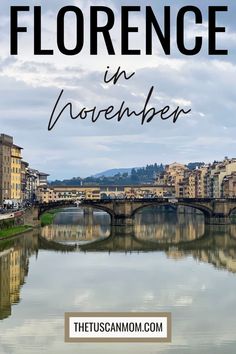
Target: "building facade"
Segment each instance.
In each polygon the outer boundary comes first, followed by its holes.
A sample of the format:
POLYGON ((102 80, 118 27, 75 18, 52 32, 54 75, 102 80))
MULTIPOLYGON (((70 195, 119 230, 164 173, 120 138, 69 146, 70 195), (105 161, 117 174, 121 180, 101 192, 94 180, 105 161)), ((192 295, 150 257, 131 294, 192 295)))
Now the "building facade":
POLYGON ((13 138, 10 136, 1 133, 0 138, 0 204, 2 204, 4 200, 9 199, 11 199, 11 151, 13 143, 13 138))
POLYGON ((236 197, 235 174, 236 176, 236 158, 226 158, 222 161, 216 162, 198 167, 193 170, 189 170, 186 166, 175 163, 171 165, 167 165, 164 172, 161 173, 156 179, 156 184, 160 186, 164 182, 174 187, 174 196, 180 198, 223 198, 236 197))
POLYGON ((5 134, 0 134, 0 205, 2 206, 6 205, 11 206, 18 206, 27 201, 33 202, 37 200, 37 190, 39 186, 46 186, 48 174, 40 172, 37 170, 30 168, 29 164, 22 160, 22 148, 14 144, 13 137, 5 134))
POLYGON ((172 196, 174 192, 174 188, 171 186, 143 185, 135 186, 56 186, 50 187, 45 185, 38 187, 38 200, 43 203, 47 203, 61 201, 72 201, 85 199, 96 200, 112 198, 140 198, 163 197, 168 197, 172 196))
POLYGON ((22 158, 21 154, 22 148, 16 145, 12 145, 11 150, 11 200, 17 203, 21 203, 22 201, 22 194, 21 175, 21 162, 22 158))

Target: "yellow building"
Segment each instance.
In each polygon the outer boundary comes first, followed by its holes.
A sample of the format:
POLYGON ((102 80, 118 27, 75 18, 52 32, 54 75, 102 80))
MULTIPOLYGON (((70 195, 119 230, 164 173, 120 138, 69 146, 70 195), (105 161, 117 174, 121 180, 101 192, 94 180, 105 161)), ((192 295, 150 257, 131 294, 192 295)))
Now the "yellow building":
POLYGON ((22 199, 21 186, 21 158, 22 160, 21 152, 22 148, 14 144, 11 148, 11 199, 15 201, 19 201, 19 203, 22 199))
POLYGON ((188 168, 184 165, 179 163, 175 163, 168 165, 166 165, 165 170, 161 175, 157 177, 156 184, 159 185, 166 185, 173 186, 175 191, 175 196, 178 197, 183 197, 184 195, 185 184, 184 183, 185 175, 188 170, 188 168))
POLYGON ((209 166, 207 165, 200 167, 198 171, 199 172, 198 177, 198 189, 197 193, 199 198, 207 198, 208 196, 208 178, 209 166))
POLYGON ((59 201, 71 201, 83 199, 90 199, 95 200, 100 199, 100 187, 92 186, 61 186, 49 187, 45 186, 43 187, 39 187, 37 193, 37 197, 39 201, 43 203, 47 203, 59 201))
POLYGON ((190 173, 188 179, 188 193, 187 197, 190 198, 196 198, 197 196, 197 175, 195 171, 194 171, 190 173))

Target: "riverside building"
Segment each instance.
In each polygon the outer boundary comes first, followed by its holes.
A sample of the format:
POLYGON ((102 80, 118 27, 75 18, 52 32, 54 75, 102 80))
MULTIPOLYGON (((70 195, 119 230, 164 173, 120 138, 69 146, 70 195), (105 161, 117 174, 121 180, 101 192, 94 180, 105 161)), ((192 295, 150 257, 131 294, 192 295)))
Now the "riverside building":
POLYGON ((2 206, 7 204, 13 206, 19 206, 25 201, 35 201, 37 196, 37 187, 47 185, 47 178, 49 175, 30 168, 28 163, 22 160, 22 152, 23 148, 15 144, 14 145, 13 137, 5 134, 0 134, 0 205, 2 206))
POLYGON ((2 204, 3 200, 12 198, 11 197, 11 150, 13 143, 13 138, 10 136, 4 134, 0 134, 0 204, 2 204))
POLYGON ((156 184, 159 185, 166 183, 174 188, 174 196, 180 198, 236 198, 236 158, 231 158, 225 157, 224 161, 216 161, 211 164, 202 165, 192 170, 188 169, 186 165, 175 163, 166 166, 164 172, 160 173, 156 178, 156 184))

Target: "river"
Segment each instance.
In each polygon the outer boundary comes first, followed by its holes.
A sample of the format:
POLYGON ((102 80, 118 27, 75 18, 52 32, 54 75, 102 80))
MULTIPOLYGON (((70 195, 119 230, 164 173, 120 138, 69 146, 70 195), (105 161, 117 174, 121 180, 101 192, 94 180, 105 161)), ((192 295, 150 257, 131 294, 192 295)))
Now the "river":
POLYGON ((177 213, 173 210, 158 210, 154 208, 137 214, 134 228, 111 228, 109 224, 109 216, 101 212, 85 215, 77 209, 69 209, 57 214, 53 224, 40 230, 34 230, 16 239, 0 242, 0 354, 6 354, 72 354, 76 353, 87 354, 141 353, 192 354, 234 354, 236 350, 236 225, 224 226, 205 226, 203 216, 195 213, 177 213), (64 343, 64 313, 73 311, 126 312, 134 311, 141 312, 172 312, 173 339, 171 344, 68 344, 64 343))

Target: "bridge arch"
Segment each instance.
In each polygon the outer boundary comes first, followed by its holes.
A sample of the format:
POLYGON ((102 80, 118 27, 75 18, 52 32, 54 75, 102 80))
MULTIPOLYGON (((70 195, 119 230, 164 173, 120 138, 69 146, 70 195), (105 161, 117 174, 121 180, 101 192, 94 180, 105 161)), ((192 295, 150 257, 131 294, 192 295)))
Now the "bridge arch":
POLYGON ((134 217, 136 213, 143 209, 150 207, 152 207, 171 206, 171 207, 176 206, 176 207, 181 206, 192 208, 198 210, 199 210, 203 213, 204 217, 211 217, 212 213, 212 210, 204 206, 203 205, 180 202, 176 203, 164 202, 162 203, 158 202, 156 203, 150 202, 150 205, 149 203, 139 206, 133 210, 132 215, 130 216, 134 217))
POLYGON ((87 205, 89 206, 83 205, 85 206, 81 205, 81 208, 85 208, 87 207, 91 208, 95 210, 100 210, 105 212, 110 215, 111 219, 111 221, 114 216, 115 218, 115 214, 113 210, 105 206, 97 204, 93 204, 91 205, 87 205))
POLYGON ((74 202, 58 202, 56 203, 39 204, 38 207, 38 218, 39 220, 41 216, 48 211, 55 209, 64 209, 69 208, 76 207, 76 203, 74 202))
MULTIPOLYGON (((53 203, 43 204, 39 205, 38 219, 40 219, 41 216, 48 211, 55 209, 63 209, 75 207, 77 206, 75 202, 63 203, 59 202, 57 203, 53 203)), ((102 205, 97 204, 99 205, 93 203, 92 205, 82 205, 78 207, 83 208, 81 209, 90 208, 100 210, 105 212, 108 213, 111 218, 111 220, 113 219, 115 215, 112 209, 102 205)))
POLYGON ((102 194, 101 192, 101 200, 108 200, 109 199, 109 195, 107 193, 103 192, 102 194))

